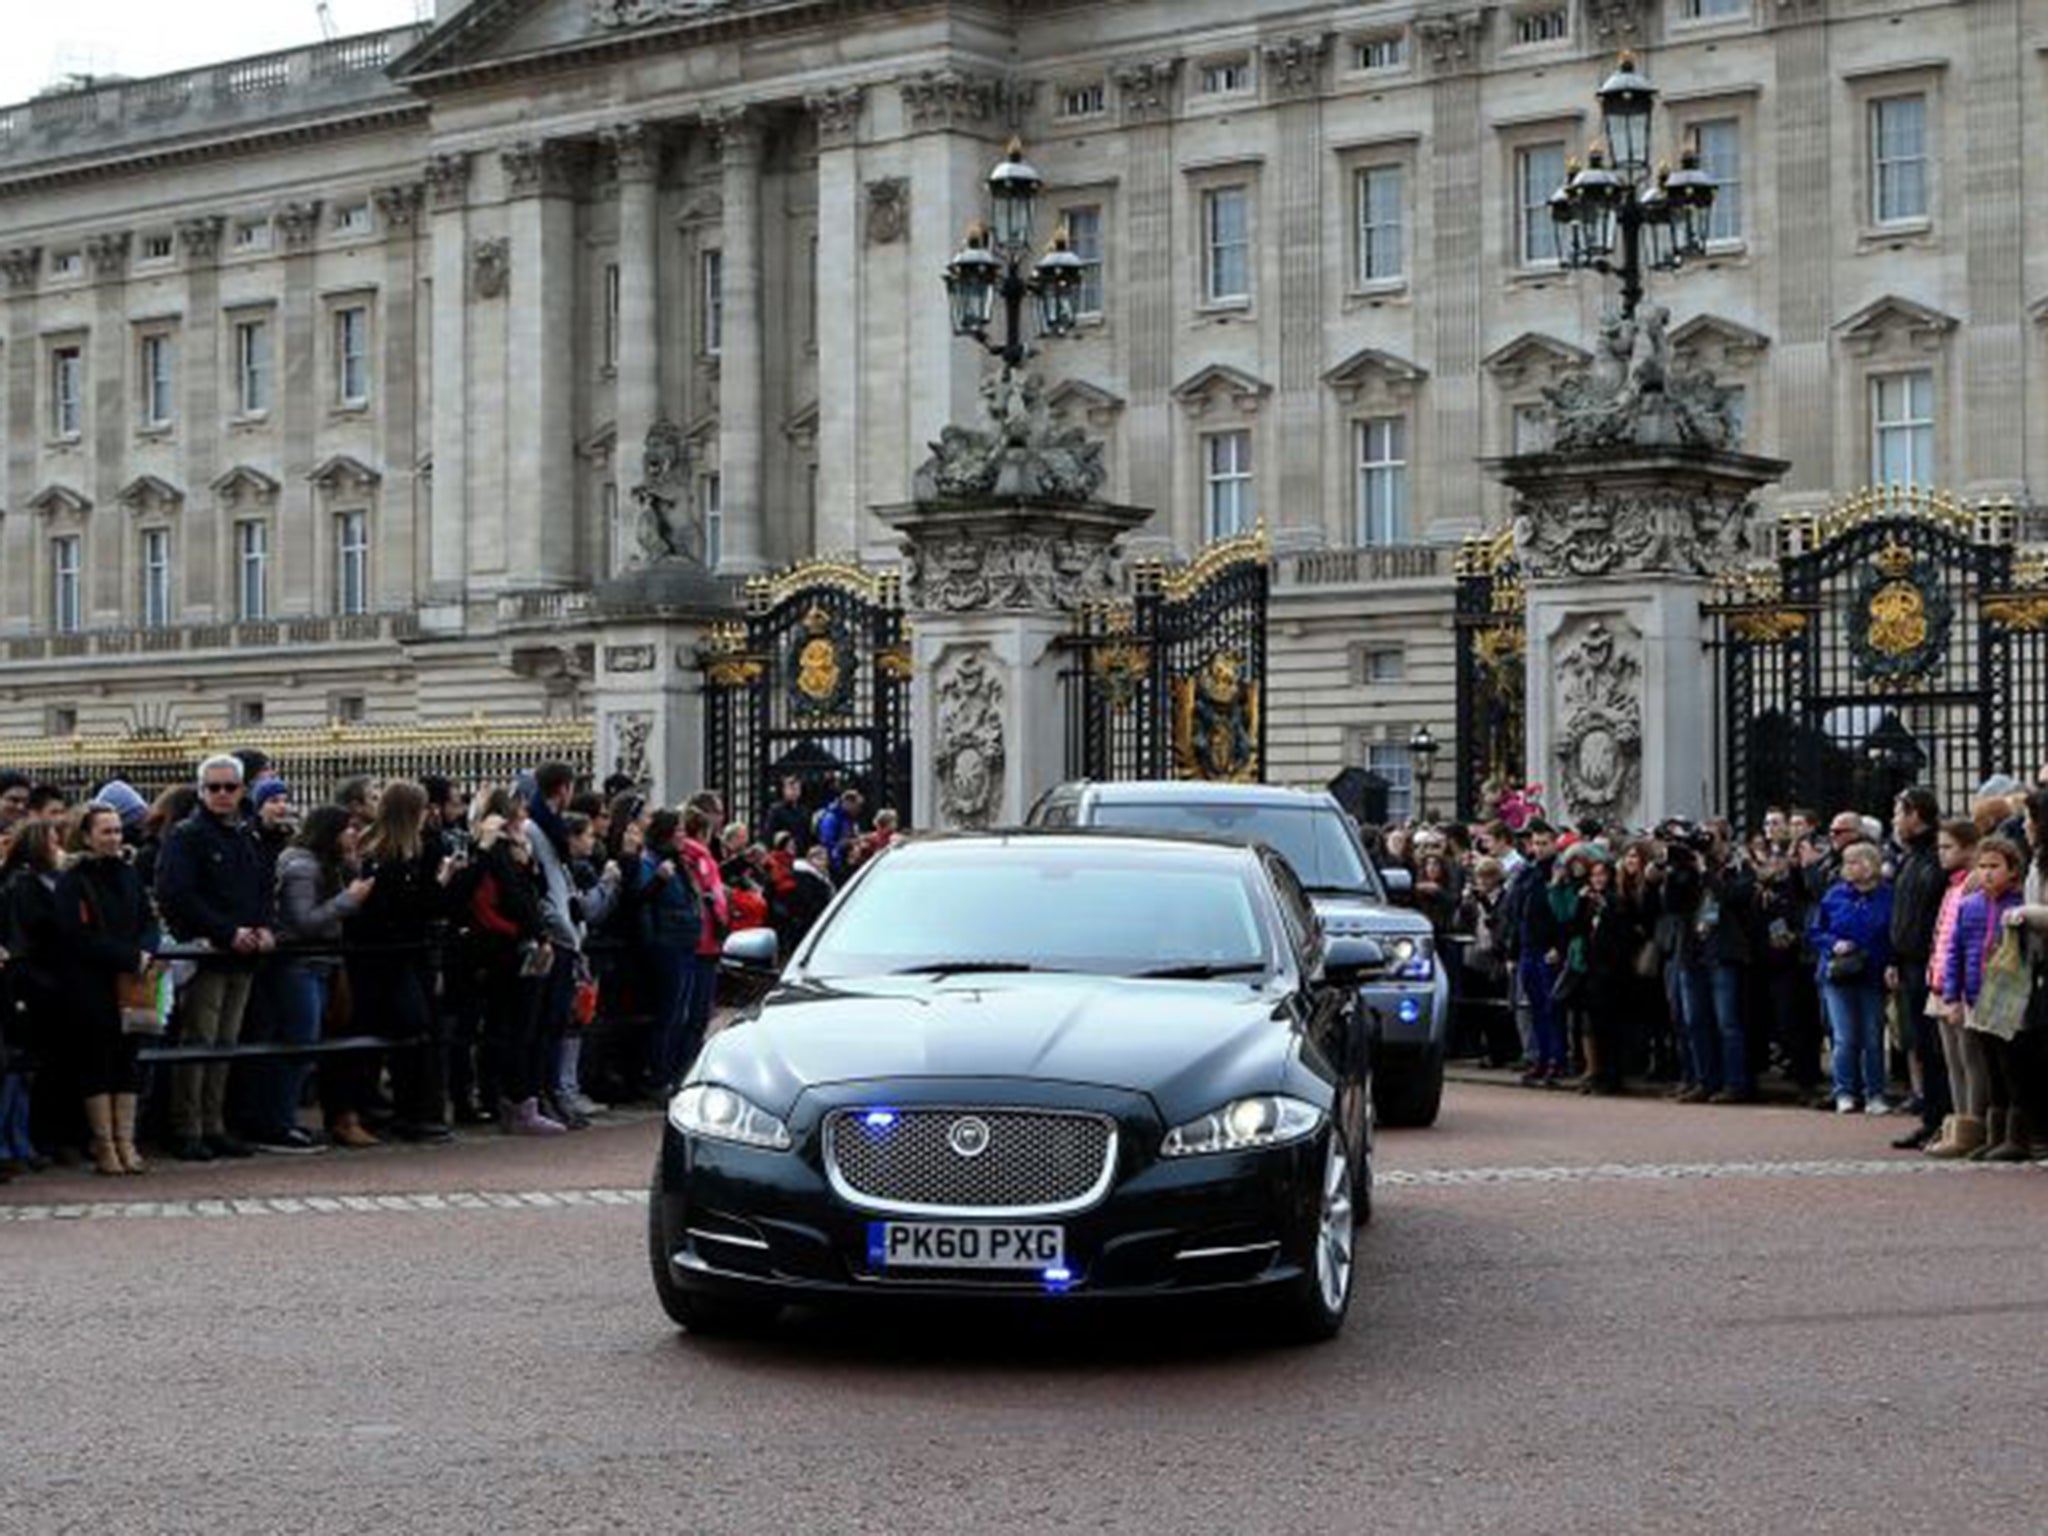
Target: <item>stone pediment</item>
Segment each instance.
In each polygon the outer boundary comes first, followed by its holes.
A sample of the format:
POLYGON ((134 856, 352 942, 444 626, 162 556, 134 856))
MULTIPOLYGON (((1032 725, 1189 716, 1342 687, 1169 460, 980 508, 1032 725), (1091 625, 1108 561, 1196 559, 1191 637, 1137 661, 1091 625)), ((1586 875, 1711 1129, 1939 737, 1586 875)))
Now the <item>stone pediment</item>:
POLYGON ((1048 391, 1045 404, 1049 412, 1057 419, 1068 420, 1079 417, 1098 427, 1107 426, 1125 409, 1125 398, 1085 380, 1069 379, 1061 382, 1048 391))
POLYGON ((276 499, 281 484, 273 477, 249 465, 241 464, 233 467, 213 481, 210 487, 221 504, 232 507, 248 502, 267 503, 276 499))
POLYGON ((325 492, 366 491, 381 483, 381 472, 350 455, 336 453, 325 460, 307 475, 308 480, 325 492))
POLYGON ((1502 384, 1513 387, 1531 374, 1552 376, 1578 368, 1590 361, 1590 354, 1583 349, 1554 337, 1537 332, 1524 332, 1485 357, 1481 365, 1502 384))
POLYGON ((1427 376, 1427 371, 1411 361, 1382 350, 1368 347, 1358 351, 1325 373, 1322 380, 1349 406, 1371 395, 1405 399, 1427 376))
POLYGON ((577 444, 577 455, 588 462, 598 463, 610 461, 614 456, 617 440, 616 423, 607 421, 577 444))
POLYGON ((55 517, 64 515, 83 516, 91 511, 93 503, 81 493, 66 485, 54 483, 45 487, 28 500, 26 504, 30 510, 44 517, 55 517))
POLYGON ((1724 317, 1701 313, 1673 327, 1667 336, 1674 353, 1689 355, 1714 352, 1731 363, 1747 363, 1771 345, 1767 335, 1724 317))
POLYGON ((131 480, 117 495, 117 501, 133 513, 140 514, 175 512, 183 505, 184 493, 156 475, 144 473, 131 480))
POLYGON ((1836 324, 1835 331, 1848 346, 1866 352, 1875 349, 1889 338, 1904 337, 1920 350, 1933 351, 1959 323, 1956 317, 1915 301, 1897 295, 1887 294, 1867 304, 1836 324))
POLYGON ((1199 416, 1216 403, 1226 401, 1242 412, 1253 413, 1272 391, 1271 385, 1239 369, 1224 364, 1211 364, 1202 368, 1174 388, 1173 394, 1191 414, 1199 416))
POLYGON ((776 0, 471 0, 392 65, 392 78, 416 88, 425 80, 485 68, 504 67, 566 51, 626 41, 649 31, 703 32, 745 22, 760 26, 759 12, 788 8, 776 0))
POLYGON ((783 422, 782 429, 785 437, 794 444, 805 447, 816 443, 819 421, 819 409, 816 401, 811 401, 794 412, 783 422))

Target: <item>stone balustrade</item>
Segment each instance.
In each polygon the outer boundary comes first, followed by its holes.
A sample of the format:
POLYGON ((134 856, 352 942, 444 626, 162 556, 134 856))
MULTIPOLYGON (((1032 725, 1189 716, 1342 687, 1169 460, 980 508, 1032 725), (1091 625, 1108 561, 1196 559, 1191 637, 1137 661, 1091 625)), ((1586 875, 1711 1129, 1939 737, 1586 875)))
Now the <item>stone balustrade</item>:
POLYGON ((50 660, 234 651, 271 651, 281 645, 336 645, 401 642, 418 636, 418 617, 410 610, 341 616, 311 616, 151 627, 106 628, 66 634, 15 637, 5 641, 0 664, 45 662, 50 660))

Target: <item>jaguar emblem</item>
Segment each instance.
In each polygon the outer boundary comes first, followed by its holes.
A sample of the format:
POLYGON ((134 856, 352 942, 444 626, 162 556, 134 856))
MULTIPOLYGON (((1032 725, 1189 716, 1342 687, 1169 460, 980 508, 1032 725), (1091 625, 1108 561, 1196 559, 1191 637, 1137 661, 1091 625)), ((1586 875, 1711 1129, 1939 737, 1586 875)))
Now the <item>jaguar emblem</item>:
POLYGON ((965 1160, 975 1159, 987 1151, 991 1140, 990 1127, 986 1121, 976 1116, 966 1116, 954 1121, 947 1131, 948 1145, 955 1155, 965 1160))

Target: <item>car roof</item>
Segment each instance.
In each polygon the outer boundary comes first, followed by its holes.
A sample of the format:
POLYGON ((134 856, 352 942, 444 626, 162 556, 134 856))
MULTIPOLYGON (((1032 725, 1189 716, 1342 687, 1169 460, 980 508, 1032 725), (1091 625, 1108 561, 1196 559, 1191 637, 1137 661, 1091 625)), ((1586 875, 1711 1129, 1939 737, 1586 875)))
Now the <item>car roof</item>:
POLYGON ((1177 853, 1239 862, 1257 854, 1258 845, 1223 836, 1138 829, 1068 828, 1002 828, 984 832, 946 831, 912 834, 899 838, 890 851, 911 854, 937 853, 944 856, 952 852, 1015 846, 1084 849, 1097 854, 1127 852, 1141 857, 1177 853))
POLYGON ((1060 786, 1052 793, 1077 792, 1099 803, 1172 803, 1238 805, 1309 806, 1336 805, 1335 799, 1326 791, 1273 785, 1161 780, 1157 781, 1074 781, 1060 786))

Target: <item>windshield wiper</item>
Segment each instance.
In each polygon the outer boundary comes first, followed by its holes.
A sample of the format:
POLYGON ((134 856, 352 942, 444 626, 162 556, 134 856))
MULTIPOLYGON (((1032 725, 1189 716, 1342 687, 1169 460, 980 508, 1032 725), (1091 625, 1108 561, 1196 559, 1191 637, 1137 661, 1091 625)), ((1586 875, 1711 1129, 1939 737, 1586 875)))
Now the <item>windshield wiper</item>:
POLYGON ((1199 963, 1165 967, 1133 973, 1132 979, 1187 980, 1203 980, 1234 976, 1256 974, 1264 975, 1268 968, 1262 960, 1221 964, 1199 963))
POLYGON ((1359 885, 1304 884, 1303 891, 1312 897, 1319 895, 1335 895, 1368 896, 1372 894, 1367 887, 1359 885))
POLYGON ((889 973, 896 975, 925 975, 939 977, 977 973, 1024 973, 1035 972, 1045 968, 1022 962, 995 960, 934 962, 897 968, 889 973))

